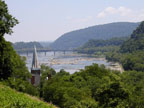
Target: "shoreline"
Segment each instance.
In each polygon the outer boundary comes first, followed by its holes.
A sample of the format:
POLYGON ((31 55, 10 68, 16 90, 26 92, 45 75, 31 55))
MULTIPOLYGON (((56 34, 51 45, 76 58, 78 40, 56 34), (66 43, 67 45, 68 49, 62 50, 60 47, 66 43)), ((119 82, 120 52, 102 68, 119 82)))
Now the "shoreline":
MULTIPOLYGON (((104 64, 107 70, 108 69, 122 72, 124 71, 122 67, 119 63, 112 62, 107 60, 106 59, 104 55, 91 55, 85 54, 73 53, 69 53, 64 55, 60 53, 60 55, 59 56, 49 55, 45 56, 41 54, 39 56, 40 58, 39 59, 40 63, 39 61, 40 66, 42 64, 49 66, 54 69, 58 71, 58 70, 63 69, 64 69, 68 72, 72 73, 76 72, 80 69, 84 69, 86 65, 87 66, 92 65, 94 63, 98 64, 99 65, 104 64)), ((27 60, 27 65, 28 69, 30 69, 31 63, 31 61, 32 55, 28 56, 26 56, 27 60)))
POLYGON ((91 54, 87 54, 77 53, 80 54, 85 55, 96 58, 100 60, 101 60, 105 61, 111 64, 107 66, 106 65, 106 69, 109 69, 115 71, 119 71, 120 73, 124 72, 123 66, 118 62, 108 61, 105 56, 106 55, 97 55, 91 54))
POLYGON ((124 70, 121 64, 117 62, 108 62, 112 64, 108 66, 107 69, 114 70, 115 71, 119 71, 120 73, 124 72, 124 70))

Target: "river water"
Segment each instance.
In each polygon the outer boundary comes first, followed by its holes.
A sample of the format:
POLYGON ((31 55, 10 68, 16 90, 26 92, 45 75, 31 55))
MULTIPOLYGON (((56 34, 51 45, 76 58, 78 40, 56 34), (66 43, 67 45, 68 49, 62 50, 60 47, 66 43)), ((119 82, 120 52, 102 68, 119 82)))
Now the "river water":
MULTIPOLYGON (((62 69, 64 69, 66 71, 71 73, 71 74, 75 72, 81 70, 79 69, 84 69, 85 66, 88 66, 94 64, 92 63, 96 63, 100 65, 103 64, 108 68, 111 66, 111 63, 106 61, 105 58, 97 58, 90 56, 81 54, 77 54, 72 52, 65 52, 65 54, 62 52, 56 52, 54 55, 54 52, 47 52, 46 54, 44 53, 40 53, 36 54, 38 55, 38 60, 40 65, 43 64, 44 64, 51 67, 51 68, 55 69, 56 72, 58 72, 62 69)), ((21 56, 25 56, 27 59, 27 61, 26 61, 28 69, 30 70, 32 62, 32 55, 34 54, 30 53, 28 55, 26 54, 20 54, 21 56)))

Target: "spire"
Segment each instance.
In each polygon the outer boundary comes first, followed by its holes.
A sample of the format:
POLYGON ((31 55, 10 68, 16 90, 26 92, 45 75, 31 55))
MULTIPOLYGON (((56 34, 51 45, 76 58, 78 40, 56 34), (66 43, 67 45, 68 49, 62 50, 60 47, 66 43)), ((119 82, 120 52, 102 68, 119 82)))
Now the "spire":
POLYGON ((32 63, 32 69, 38 69, 39 68, 37 55, 36 46, 34 46, 33 58, 32 63))

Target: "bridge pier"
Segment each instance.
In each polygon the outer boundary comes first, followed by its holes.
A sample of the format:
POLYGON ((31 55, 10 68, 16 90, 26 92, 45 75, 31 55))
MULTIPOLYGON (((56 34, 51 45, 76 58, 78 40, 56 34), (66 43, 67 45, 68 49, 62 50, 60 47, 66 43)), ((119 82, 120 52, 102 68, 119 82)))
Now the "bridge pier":
POLYGON ((46 55, 47 51, 46 53, 45 51, 45 57, 46 55))
POLYGON ((28 50, 26 54, 27 54, 28 57, 28 50))
POLYGON ((54 57, 55 55, 55 50, 54 52, 54 57))
POLYGON ((66 52, 64 50, 63 52, 64 56, 66 52))

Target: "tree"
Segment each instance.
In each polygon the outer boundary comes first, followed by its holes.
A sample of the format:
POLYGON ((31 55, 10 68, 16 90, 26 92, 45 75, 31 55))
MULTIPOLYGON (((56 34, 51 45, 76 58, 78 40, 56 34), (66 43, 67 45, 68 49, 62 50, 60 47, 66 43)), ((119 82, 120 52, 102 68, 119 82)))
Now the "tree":
POLYGON ((18 25, 18 20, 13 17, 13 16, 9 14, 7 5, 6 4, 4 1, 0 0, 0 37, 5 35, 6 34, 11 34, 13 32, 12 29, 17 23, 18 25))
POLYGON ((13 32, 12 29, 17 23, 18 25, 18 20, 13 17, 13 16, 9 14, 7 6, 5 2, 1 0, 0 1, 0 81, 4 80, 3 83, 19 91, 28 93, 32 95, 37 95, 38 93, 35 87, 32 86, 28 81, 28 80, 31 76, 26 66, 25 60, 27 60, 23 57, 20 57, 13 48, 11 43, 6 41, 4 37, 5 34, 11 34, 13 32))
POLYGON ((97 90, 95 94, 95 99, 99 102, 99 106, 106 108, 118 108, 123 107, 121 106, 126 106, 128 105, 127 100, 128 99, 129 99, 128 93, 121 87, 120 83, 115 82, 115 83, 110 84, 109 87, 108 87, 101 89, 97 90), (120 107, 118 107, 119 105, 120 107))
POLYGON ((24 80, 28 80, 27 79, 29 75, 28 69, 26 67, 25 63, 22 59, 14 50, 10 42, 8 42, 4 39, 4 35, 7 34, 11 34, 13 32, 12 29, 17 23, 18 25, 18 22, 13 16, 9 14, 7 6, 5 2, 1 0, 0 1, 0 80, 4 80, 10 78, 8 77, 20 78, 24 80))
POLYGON ((12 53, 15 53, 9 42, 6 42, 3 36, 6 34, 11 34, 13 32, 12 29, 18 22, 16 19, 9 14, 7 6, 4 1, 0 0, 0 80, 2 79, 6 79, 11 75, 12 71, 12 62, 11 64, 12 60, 11 59, 12 53))
POLYGON ((124 53, 128 53, 135 52, 140 50, 144 50, 144 21, 142 22, 141 23, 137 28, 136 31, 135 29, 131 35, 130 39, 129 39, 123 43, 120 49, 120 52, 124 53))
POLYGON ((50 68, 50 67, 43 64, 41 66, 41 70, 42 76, 41 74, 41 79, 39 87, 40 87, 40 92, 39 90, 40 94, 40 98, 41 97, 43 96, 43 92, 42 89, 44 84, 47 80, 48 78, 50 80, 52 76, 56 74, 56 71, 52 68, 50 68))
POLYGON ((49 78, 57 73, 56 72, 53 68, 51 68, 48 66, 46 66, 42 64, 41 67, 41 74, 42 72, 41 80, 43 80, 43 81, 47 79, 45 78, 49 78))

